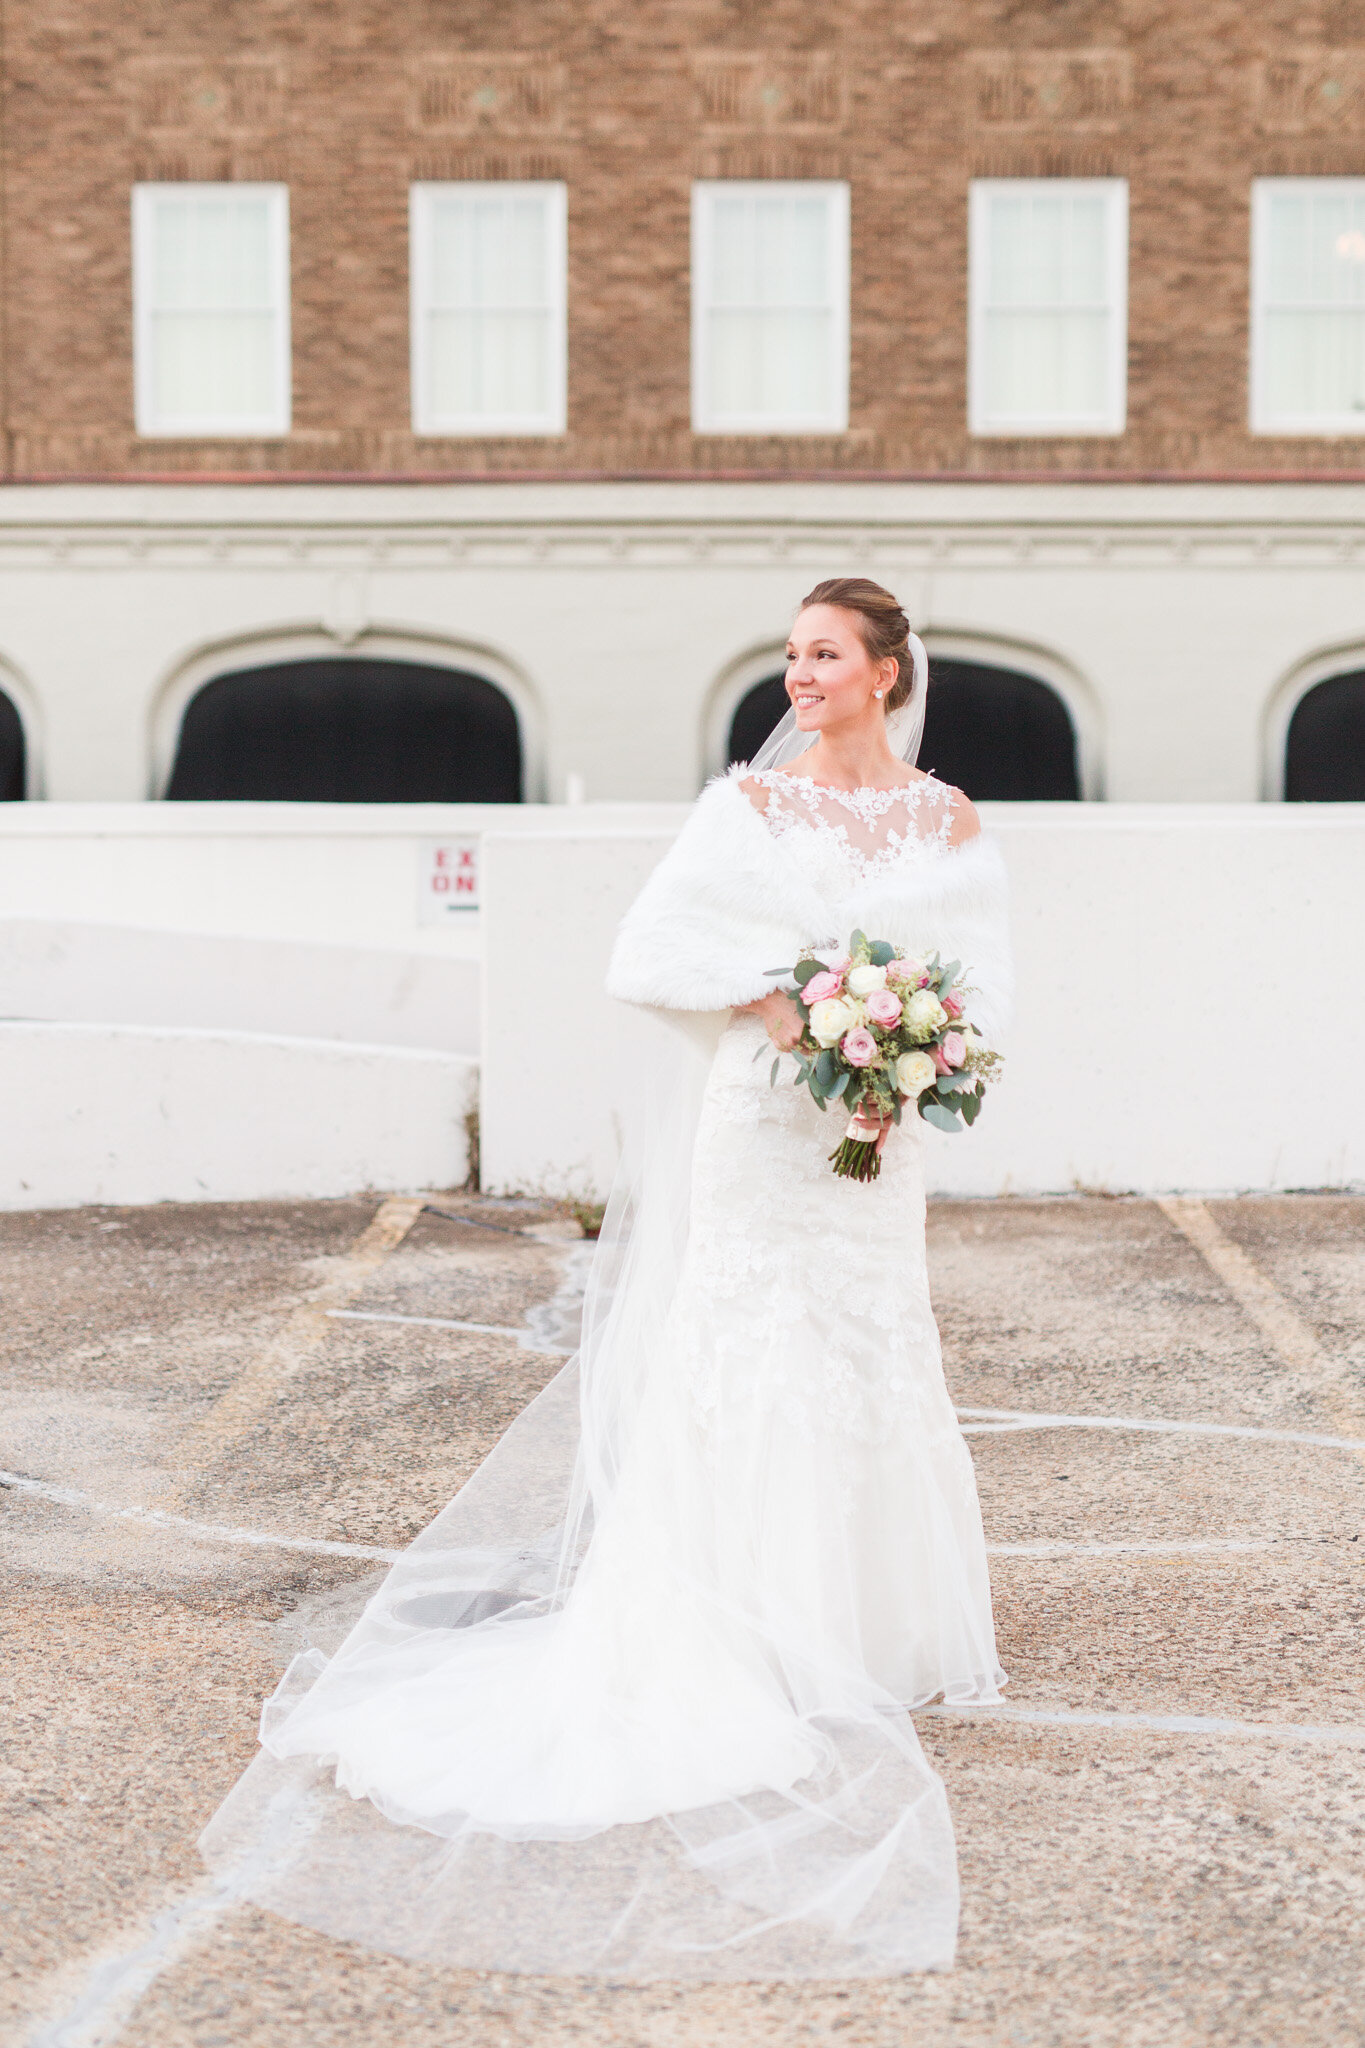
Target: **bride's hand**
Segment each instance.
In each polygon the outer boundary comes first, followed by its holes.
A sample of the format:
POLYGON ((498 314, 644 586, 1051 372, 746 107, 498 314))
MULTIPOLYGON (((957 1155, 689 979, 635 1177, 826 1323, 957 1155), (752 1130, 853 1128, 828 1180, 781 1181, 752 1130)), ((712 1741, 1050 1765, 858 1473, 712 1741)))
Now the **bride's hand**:
POLYGON ((782 991, 774 991, 740 1008, 738 1014, 751 1014, 761 1018, 771 1042, 779 1052, 791 1051, 797 1043, 804 1027, 800 1011, 791 997, 782 991))

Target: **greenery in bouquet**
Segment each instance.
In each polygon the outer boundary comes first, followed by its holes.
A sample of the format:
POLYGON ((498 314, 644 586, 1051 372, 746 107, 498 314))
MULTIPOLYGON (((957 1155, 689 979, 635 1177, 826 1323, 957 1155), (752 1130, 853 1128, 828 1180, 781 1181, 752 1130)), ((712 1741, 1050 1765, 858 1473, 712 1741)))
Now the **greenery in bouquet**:
MULTIPOLYGON (((793 997, 802 1018, 802 1035, 790 1055, 796 1062, 794 1085, 805 1085, 823 1112, 832 1102, 851 1112, 846 1135, 830 1156, 837 1174, 864 1180, 877 1177, 886 1128, 900 1124, 905 1107, 912 1103, 925 1121, 950 1133, 972 1124, 980 1111, 983 1087, 995 1074, 1000 1056, 987 1049, 966 1016, 969 987, 959 980, 961 963, 901 956, 891 944, 853 932, 846 954, 827 961, 809 953, 791 969, 775 970, 795 982, 793 997)), ((783 1062, 781 1053, 773 1061, 769 1084, 775 1085, 783 1062)))

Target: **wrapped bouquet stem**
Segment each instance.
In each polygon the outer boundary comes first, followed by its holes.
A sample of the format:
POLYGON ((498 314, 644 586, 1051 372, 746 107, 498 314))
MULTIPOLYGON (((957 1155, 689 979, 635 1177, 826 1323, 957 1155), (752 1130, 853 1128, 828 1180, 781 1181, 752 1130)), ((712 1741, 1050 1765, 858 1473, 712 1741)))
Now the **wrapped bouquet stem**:
MULTIPOLYGON (((794 984, 791 992, 802 1020, 801 1036, 790 1052, 797 1065, 793 1084, 806 1086, 823 1111, 833 1102, 852 1112, 842 1139, 829 1158, 837 1175, 867 1182, 879 1176, 883 1146, 909 1104, 933 1126, 953 1133, 974 1123, 981 1106, 983 1089, 996 1073, 1000 1056, 986 1048, 967 1017, 968 987, 960 979, 961 963, 901 955, 891 944, 854 931, 846 953, 828 961, 808 954, 791 969, 773 970, 794 984)), ((770 1082, 775 1085, 783 1062, 781 1053, 773 1061, 770 1082)))

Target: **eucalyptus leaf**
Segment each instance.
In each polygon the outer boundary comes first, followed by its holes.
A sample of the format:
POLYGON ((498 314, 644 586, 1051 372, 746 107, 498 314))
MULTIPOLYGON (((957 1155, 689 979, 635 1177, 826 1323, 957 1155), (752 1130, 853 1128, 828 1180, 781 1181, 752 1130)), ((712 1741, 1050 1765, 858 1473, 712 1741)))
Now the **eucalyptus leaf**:
POLYGON ((787 967, 763 971, 765 978, 782 977, 793 975, 794 969, 787 967))
POLYGON ((939 1129, 949 1133, 957 1133, 961 1128, 954 1112, 941 1102, 931 1097, 921 1102, 920 1113, 921 1117, 939 1129))
POLYGON ((780 1068, 780 1056, 773 1058, 772 1066, 770 1072, 770 1087, 775 1086, 780 1068))
POLYGON ((969 1126, 973 1124, 981 1108, 981 1096, 974 1094, 962 1096, 960 1103, 961 1111, 965 1123, 969 1126))
POLYGON ((855 955, 868 944, 864 933, 855 929, 850 937, 849 952, 855 955))
POLYGON ((823 970, 819 962, 812 959, 802 959, 792 971, 794 979, 798 987, 803 989, 807 983, 823 970))
POLYGON ((820 1052, 815 1064, 816 1075, 825 1091, 829 1089, 838 1070, 838 1066, 833 1050, 826 1048, 820 1052))
POLYGON ((828 1093, 831 1100, 837 1098, 845 1092, 851 1077, 847 1070, 839 1072, 828 1093))
POLYGON ((869 951, 869 958, 872 965, 885 967, 896 957, 894 949, 888 942, 882 941, 872 942, 869 951))

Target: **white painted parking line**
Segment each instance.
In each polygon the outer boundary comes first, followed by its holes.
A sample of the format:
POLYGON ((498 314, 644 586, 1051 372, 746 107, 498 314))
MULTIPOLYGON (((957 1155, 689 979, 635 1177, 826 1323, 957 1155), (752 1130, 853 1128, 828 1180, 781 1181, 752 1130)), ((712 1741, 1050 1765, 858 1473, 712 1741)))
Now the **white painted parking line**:
POLYGON ((1091 1542, 1070 1542, 1066 1541, 985 1545, 988 1555, 1039 1558, 1075 1556, 1099 1557, 1144 1556, 1180 1556, 1205 1553, 1237 1553, 1266 1551, 1287 1542, 1320 1540, 1309 1536, 1286 1536, 1266 1539, 1190 1539, 1173 1541, 1091 1542))
POLYGON ((1254 1426, 1157 1418, 1100 1416, 974 1408, 960 1408, 956 1411, 965 1434, 1072 1428, 1169 1434, 1187 1434, 1293 1444, 1358 1452, 1365 1451, 1365 1438, 1331 1436, 1317 1433, 1284 1431, 1254 1426))
POLYGON ((1332 1365, 1317 1337, 1244 1250, 1223 1232, 1203 1200, 1195 1198, 1171 1196, 1157 1198, 1156 1205, 1201 1254, 1286 1364, 1317 1374, 1332 1365))
POLYGON ((320 1555, 350 1556, 391 1563, 404 1553, 397 1550, 323 1539, 297 1538, 228 1525, 205 1523, 161 1510, 137 1506, 124 1506, 98 1501, 80 1491, 0 1469, 0 1489, 12 1490, 47 1503, 72 1508, 94 1515, 162 1528, 194 1541, 276 1549, 320 1555))
POLYGON ((517 1326, 498 1326, 433 1316, 422 1316, 390 1312, 335 1309, 326 1312, 329 1318, 373 1323, 413 1325, 447 1329, 460 1332, 497 1335, 504 1335, 517 1340, 522 1346, 553 1355, 571 1356, 566 1347, 533 1341, 534 1333, 517 1326))
POLYGON ((174 1964, 211 1935, 228 1913, 248 1896, 262 1875, 297 1842, 300 1833, 315 1827, 318 1810, 314 1793, 274 1800, 263 1839, 238 1866, 168 1900, 150 1921, 129 1927, 86 1961, 80 1986, 72 1993, 73 1970, 68 1966, 53 1973, 47 2015, 27 2037, 25 2048, 113 2048, 145 1993, 174 1964))
POLYGON ((173 1503, 192 1478, 216 1463, 273 1403, 285 1383, 310 1365, 325 1336, 329 1304, 340 1304, 353 1297, 405 1238, 425 1208, 424 1198, 393 1196, 382 1202, 368 1226, 346 1250, 327 1261, 325 1282, 317 1292, 288 1315, 273 1339, 204 1414, 188 1427, 177 1453, 177 1480, 168 1497, 173 1503))
POLYGON ((1358 1724, 1304 1724, 1242 1721, 1234 1719, 1196 1715, 1157 1715, 1094 1711, 1035 1709, 1011 1705, 959 1705, 939 1704, 918 1711, 931 1716, 1059 1727, 1089 1727, 1195 1735, 1229 1736, 1289 1743, 1311 1742, 1365 1748, 1365 1727, 1358 1724))

